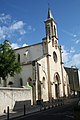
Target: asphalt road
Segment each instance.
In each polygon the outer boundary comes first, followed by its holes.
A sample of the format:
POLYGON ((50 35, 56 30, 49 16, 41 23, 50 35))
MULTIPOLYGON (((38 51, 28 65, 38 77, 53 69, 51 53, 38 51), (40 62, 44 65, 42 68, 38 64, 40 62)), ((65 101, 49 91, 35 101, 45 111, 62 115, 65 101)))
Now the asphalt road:
POLYGON ((17 118, 11 119, 14 120, 74 120, 74 114, 73 116, 74 112, 73 110, 74 104, 73 103, 68 105, 67 105, 55 108, 46 110, 44 111, 39 112, 24 116, 17 118))

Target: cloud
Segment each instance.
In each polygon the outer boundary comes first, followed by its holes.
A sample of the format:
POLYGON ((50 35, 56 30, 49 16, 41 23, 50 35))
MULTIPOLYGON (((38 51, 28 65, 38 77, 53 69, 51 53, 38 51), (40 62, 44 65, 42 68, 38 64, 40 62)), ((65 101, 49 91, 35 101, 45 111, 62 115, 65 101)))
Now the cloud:
POLYGON ((70 52, 71 53, 75 53, 75 51, 74 47, 71 47, 70 52))
POLYGON ((17 44, 19 43, 12 43, 11 46, 14 50, 15 49, 22 47, 28 46, 29 45, 25 43, 22 45, 17 44))
POLYGON ((62 59, 64 63, 67 63, 69 60, 69 55, 70 53, 66 50, 64 46, 62 44, 62 59))
POLYGON ((74 54, 72 58, 71 64, 73 65, 80 66, 80 53, 76 54, 74 54))
POLYGON ((19 36, 19 37, 25 34, 26 34, 25 25, 25 23, 23 21, 13 20, 11 16, 9 15, 7 15, 3 13, 4 14, 0 14, 0 39, 13 39, 10 37, 15 36, 19 36))
POLYGON ((63 32, 69 36, 73 37, 73 38, 77 37, 77 35, 71 32, 64 30, 61 31, 63 32))
POLYGON ((70 50, 65 49, 65 48, 66 47, 62 46, 62 51, 63 51, 62 55, 62 59, 65 65, 65 66, 69 67, 73 66, 80 67, 80 53, 76 53, 75 49, 73 48, 75 47, 71 47, 70 50))
POLYGON ((8 24, 11 20, 11 16, 7 14, 6 16, 3 12, 1 15, 0 13, 0 24, 4 23, 2 24, 8 24))
POLYGON ((32 26, 29 25, 27 28, 28 30, 32 30, 32 26))
POLYGON ((9 14, 5 14, 3 13, 1 14, 0 15, 0 41, 2 39, 3 40, 7 39, 11 39, 11 40, 15 38, 15 40, 19 40, 17 39, 21 40, 19 41, 23 40, 18 38, 21 38, 22 36, 25 37, 28 32, 35 32, 35 28, 30 25, 28 25, 21 20, 14 20, 16 19, 13 20, 11 16, 9 14))
POLYGON ((75 44, 79 44, 80 42, 80 34, 78 32, 76 36, 73 40, 75 43, 75 44))
MULTIPOLYGON (((66 30, 62 30, 62 32, 64 32, 67 35, 69 36, 72 37, 72 41, 75 42, 75 44, 77 44, 80 43, 80 33, 78 32, 76 34, 72 32, 66 31, 66 30)), ((80 31, 80 30, 77 30, 80 31)), ((78 28, 79 29, 79 28, 78 28)))
POLYGON ((22 47, 28 46, 28 44, 23 44, 22 47))
POLYGON ((73 37, 77 37, 78 36, 74 34, 73 37))
POLYGON ((19 45, 16 43, 12 43, 11 46, 13 49, 16 49, 21 47, 21 45, 19 45))
POLYGON ((80 43, 80 40, 78 39, 74 42, 76 42, 76 44, 80 43))
POLYGON ((5 39, 8 34, 8 28, 5 26, 1 27, 0 28, 0 39, 5 39))
POLYGON ((37 29, 33 28, 30 24, 28 27, 27 25, 27 30, 29 31, 33 31, 33 32, 37 29))
POLYGON ((23 21, 18 21, 16 22, 10 26, 11 31, 12 30, 15 30, 22 29, 24 25, 23 21))
POLYGON ((18 21, 14 23, 9 27, 10 30, 19 32, 21 36, 22 34, 23 36, 26 32, 24 29, 24 25, 26 24, 22 21, 18 21))

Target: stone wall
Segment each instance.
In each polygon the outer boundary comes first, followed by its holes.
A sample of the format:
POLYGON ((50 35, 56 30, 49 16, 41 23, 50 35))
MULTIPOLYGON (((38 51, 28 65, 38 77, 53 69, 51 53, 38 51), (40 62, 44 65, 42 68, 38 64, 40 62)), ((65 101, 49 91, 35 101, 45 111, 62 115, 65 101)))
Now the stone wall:
POLYGON ((22 88, 10 88, 8 87, 4 88, 6 87, 1 87, 0 90, 0 113, 3 113, 5 109, 6 111, 7 109, 7 107, 8 105, 10 109, 14 109, 14 108, 16 104, 16 103, 22 101, 20 102, 24 101, 22 102, 27 101, 28 101, 29 104, 30 102, 29 103, 30 100, 32 105, 33 104, 32 93, 32 89, 30 89, 24 88, 26 89, 22 88))

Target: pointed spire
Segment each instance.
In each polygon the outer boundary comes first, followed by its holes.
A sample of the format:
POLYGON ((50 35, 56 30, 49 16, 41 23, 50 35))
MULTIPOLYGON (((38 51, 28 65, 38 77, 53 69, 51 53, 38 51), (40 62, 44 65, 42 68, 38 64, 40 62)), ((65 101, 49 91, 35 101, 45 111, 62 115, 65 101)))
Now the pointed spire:
POLYGON ((48 18, 47 16, 48 20, 50 18, 54 19, 53 18, 50 8, 48 6, 48 18))

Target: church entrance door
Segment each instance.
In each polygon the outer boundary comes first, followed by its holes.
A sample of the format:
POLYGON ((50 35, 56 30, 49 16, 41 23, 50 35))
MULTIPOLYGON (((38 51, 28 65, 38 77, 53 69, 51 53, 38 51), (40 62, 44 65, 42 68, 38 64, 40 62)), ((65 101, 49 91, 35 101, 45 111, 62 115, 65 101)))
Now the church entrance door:
POLYGON ((57 71, 54 75, 54 79, 55 83, 54 81, 55 85, 55 97, 58 98, 60 97, 60 77, 58 72, 57 71))
POLYGON ((55 84, 55 92, 56 98, 59 98, 59 85, 57 84, 55 84))

